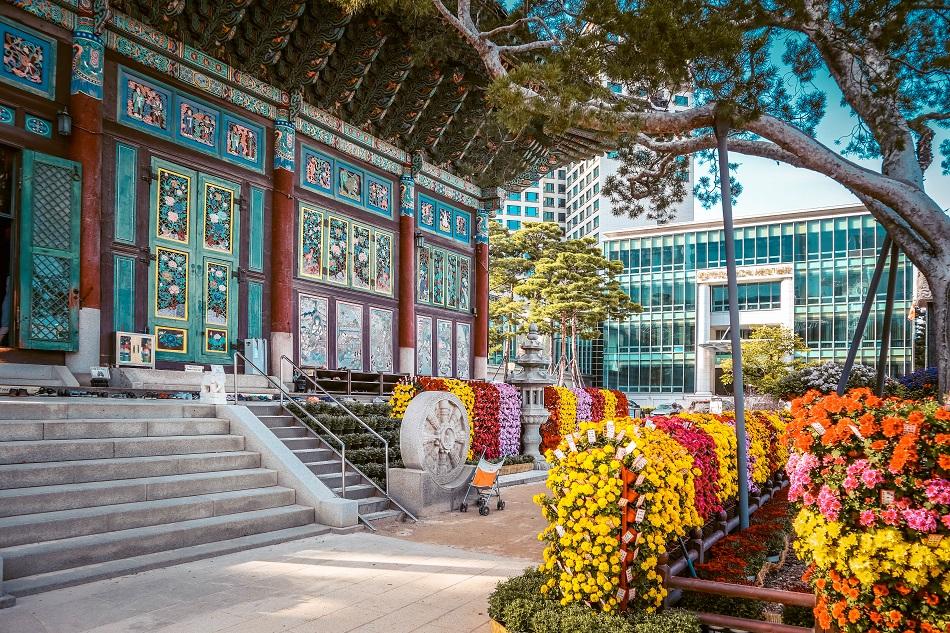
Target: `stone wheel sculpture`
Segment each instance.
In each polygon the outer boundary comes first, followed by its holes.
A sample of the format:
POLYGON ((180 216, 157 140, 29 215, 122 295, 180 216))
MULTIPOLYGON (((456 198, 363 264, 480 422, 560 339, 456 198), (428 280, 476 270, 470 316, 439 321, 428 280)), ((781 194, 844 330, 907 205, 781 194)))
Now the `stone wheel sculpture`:
POLYGON ((400 435, 400 447, 405 468, 427 472, 438 485, 445 486, 458 480, 462 473, 470 444, 469 421, 464 405, 458 397, 449 392, 424 392, 414 397, 409 404, 403 418, 400 435))

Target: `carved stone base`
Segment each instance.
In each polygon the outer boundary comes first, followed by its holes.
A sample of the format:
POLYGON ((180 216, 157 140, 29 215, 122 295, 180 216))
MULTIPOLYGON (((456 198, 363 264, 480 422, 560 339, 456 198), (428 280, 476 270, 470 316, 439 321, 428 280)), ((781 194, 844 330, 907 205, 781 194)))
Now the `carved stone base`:
POLYGON ((421 470, 401 468, 390 468, 389 473, 389 493, 397 502, 418 517, 430 516, 458 509, 475 467, 467 465, 462 468, 456 480, 445 486, 440 485, 427 473, 421 470))

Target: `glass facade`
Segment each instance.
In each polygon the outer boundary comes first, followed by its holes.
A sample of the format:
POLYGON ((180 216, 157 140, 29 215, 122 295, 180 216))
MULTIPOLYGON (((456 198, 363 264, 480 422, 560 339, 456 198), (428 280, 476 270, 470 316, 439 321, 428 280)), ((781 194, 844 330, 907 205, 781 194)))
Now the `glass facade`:
MULTIPOLYGON (((607 257, 624 264, 620 280, 633 300, 643 306, 643 312, 623 322, 610 321, 604 327, 603 384, 632 393, 692 393, 696 383, 696 271, 725 267, 723 230, 705 230, 608 241, 604 246, 607 257)), ((852 215, 832 218, 756 224, 737 228, 735 237, 737 265, 792 264, 794 280, 794 328, 810 348, 806 358, 811 361, 844 361, 885 232, 870 215, 852 215)), ((903 254, 899 261, 894 308, 891 323, 891 349, 888 372, 897 376, 912 370, 913 324, 906 318, 912 297, 913 268, 903 254)), ((884 298, 888 273, 886 268, 856 362, 875 365, 883 327, 884 298)), ((780 307, 779 282, 741 283, 739 300, 746 310, 766 310, 780 307)), ((711 313, 727 309, 725 285, 712 286, 711 313)))

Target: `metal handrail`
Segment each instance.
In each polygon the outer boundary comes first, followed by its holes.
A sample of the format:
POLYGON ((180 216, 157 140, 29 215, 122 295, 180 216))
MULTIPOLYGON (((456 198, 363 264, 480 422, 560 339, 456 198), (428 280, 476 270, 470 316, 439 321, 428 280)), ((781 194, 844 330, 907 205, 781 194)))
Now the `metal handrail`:
MULTIPOLYGON (((291 416, 296 417, 295 412, 284 403, 284 396, 291 403, 296 404, 291 395, 283 385, 273 379, 265 372, 240 352, 235 351, 233 358, 233 380, 235 405, 239 404, 237 383, 238 371, 238 358, 243 359, 244 363, 255 369, 272 385, 280 392, 280 406, 291 416)), ((312 422, 334 440, 340 444, 341 450, 337 451, 333 446, 327 443, 327 447, 341 458, 341 498, 345 499, 346 489, 346 468, 347 464, 345 443, 302 407, 297 404, 297 409, 301 410, 308 418, 312 422)))
POLYGON ((297 374, 306 378, 313 386, 334 403, 340 407, 352 418, 366 430, 378 439, 383 442, 384 446, 385 472, 384 491, 389 497, 389 442, 369 426, 351 411, 351 410, 329 393, 291 359, 283 354, 280 359, 281 365, 281 369, 284 361, 290 364, 297 374))

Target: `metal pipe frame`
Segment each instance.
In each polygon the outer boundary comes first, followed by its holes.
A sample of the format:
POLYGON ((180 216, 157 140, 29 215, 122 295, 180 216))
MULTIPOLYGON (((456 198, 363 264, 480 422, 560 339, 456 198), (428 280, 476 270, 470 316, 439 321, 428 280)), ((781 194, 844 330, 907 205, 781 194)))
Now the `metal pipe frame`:
POLYGON ((877 367, 876 384, 876 392, 879 397, 883 397, 885 384, 886 366, 889 351, 894 298, 895 293, 899 251, 896 241, 891 248, 889 274, 886 291, 885 308, 883 319, 883 330, 881 334, 881 345, 877 367))

